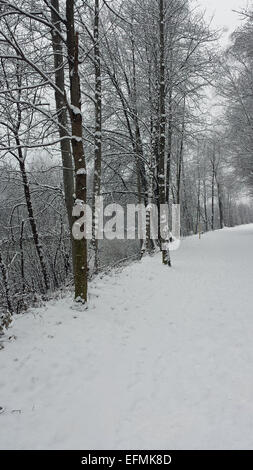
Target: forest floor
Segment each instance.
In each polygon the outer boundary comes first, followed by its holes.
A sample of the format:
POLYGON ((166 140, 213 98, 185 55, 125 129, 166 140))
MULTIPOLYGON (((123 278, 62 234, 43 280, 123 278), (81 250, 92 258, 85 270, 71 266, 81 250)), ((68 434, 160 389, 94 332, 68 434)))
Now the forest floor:
POLYGON ((253 304, 252 300, 253 278, 253 224, 206 234, 200 240, 195 236, 183 240, 180 249, 172 253, 173 267, 169 269, 161 265, 159 254, 128 266, 123 270, 92 282, 89 310, 81 312, 73 311, 71 297, 47 303, 46 307, 35 309, 16 319, 9 333, 15 340, 6 343, 0 354, 0 406, 5 409, 0 415, 0 449, 253 449, 253 304))

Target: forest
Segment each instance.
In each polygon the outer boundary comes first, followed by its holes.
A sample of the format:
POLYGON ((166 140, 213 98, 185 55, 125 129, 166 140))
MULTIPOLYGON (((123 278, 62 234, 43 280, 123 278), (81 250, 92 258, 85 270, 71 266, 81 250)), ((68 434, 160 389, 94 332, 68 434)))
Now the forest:
POLYGON ((161 265, 173 265, 173 252, 164 248, 167 237, 160 230, 158 240, 98 240, 96 236, 96 198, 103 197, 105 204, 120 204, 123 208, 130 204, 144 204, 147 210, 146 222, 148 235, 150 221, 149 204, 175 204, 181 206, 181 237, 188 236, 253 222, 253 132, 253 55, 253 7, 238 12, 241 21, 224 49, 220 44, 221 31, 214 28, 201 7, 189 0, 0 0, 0 311, 0 332, 4 333, 15 314, 20 314, 70 289, 77 304, 88 306, 90 280, 115 266, 137 260, 161 250, 161 265), (81 214, 80 202, 92 207, 92 235, 90 240, 75 238, 72 233, 73 225, 81 214))

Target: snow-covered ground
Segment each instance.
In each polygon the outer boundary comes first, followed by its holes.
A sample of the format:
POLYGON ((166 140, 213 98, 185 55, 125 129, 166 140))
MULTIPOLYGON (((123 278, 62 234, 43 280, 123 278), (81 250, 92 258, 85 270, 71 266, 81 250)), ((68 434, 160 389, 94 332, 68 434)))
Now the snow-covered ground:
POLYGON ((46 308, 37 309, 17 319, 9 334, 17 336, 16 340, 6 344, 4 350, 0 351, 0 405, 6 409, 0 416, 0 449, 135 449, 139 448, 196 449, 253 449, 253 225, 206 234, 200 241, 197 236, 184 240, 179 251, 173 252, 173 269, 160 265, 160 255, 133 264, 122 271, 92 282, 89 311, 77 312, 71 308, 71 298, 49 303, 46 308))

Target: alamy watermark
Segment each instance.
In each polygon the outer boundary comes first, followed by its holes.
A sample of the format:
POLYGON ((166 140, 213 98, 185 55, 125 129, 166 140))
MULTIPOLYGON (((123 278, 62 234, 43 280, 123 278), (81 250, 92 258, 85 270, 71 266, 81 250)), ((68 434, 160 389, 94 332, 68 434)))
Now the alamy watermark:
MULTIPOLYGON (((100 240, 106 239, 109 240, 147 240, 147 238, 154 240, 158 240, 160 231, 160 236, 163 241, 163 249, 167 249, 167 245, 172 250, 177 250, 180 245, 180 205, 174 203, 171 207, 171 228, 170 230, 169 215, 170 213, 168 204, 163 204, 159 206, 152 204, 146 206, 143 204, 128 204, 124 207, 119 204, 115 203, 104 206, 104 202, 103 197, 97 197, 95 203, 95 215, 94 219, 95 227, 95 239, 100 240)), ((88 240, 93 240, 92 219, 92 210, 90 206, 82 201, 77 199, 73 209, 73 216, 77 219, 73 225, 72 232, 74 239, 79 240, 85 238, 88 240)))

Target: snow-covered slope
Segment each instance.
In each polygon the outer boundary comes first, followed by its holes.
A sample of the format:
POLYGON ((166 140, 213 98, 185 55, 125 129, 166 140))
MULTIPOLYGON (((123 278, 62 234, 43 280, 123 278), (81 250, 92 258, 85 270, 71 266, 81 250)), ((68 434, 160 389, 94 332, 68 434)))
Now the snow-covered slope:
POLYGON ((179 251, 173 253, 173 269, 161 265, 159 255, 134 264, 123 270, 93 283, 89 310, 84 312, 72 311, 70 298, 48 304, 46 308, 36 310, 17 319, 9 334, 17 336, 17 340, 7 344, 0 354, 1 371, 0 378, 0 405, 6 409, 0 416, 0 449, 99 449, 115 448, 226 449, 253 448, 253 293, 253 225, 209 233, 200 240, 195 236, 184 240, 179 251))

